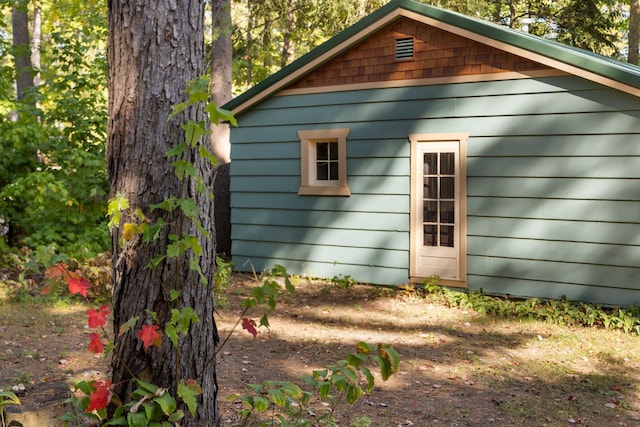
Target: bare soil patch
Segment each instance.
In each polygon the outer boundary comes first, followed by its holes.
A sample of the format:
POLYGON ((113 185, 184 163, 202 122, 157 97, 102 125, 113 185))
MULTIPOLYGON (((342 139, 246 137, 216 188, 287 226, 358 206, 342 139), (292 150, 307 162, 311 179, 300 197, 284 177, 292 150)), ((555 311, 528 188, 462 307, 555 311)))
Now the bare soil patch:
MULTIPOLYGON (((345 288, 330 283, 302 280, 297 282, 297 293, 278 302, 276 312, 270 314, 271 330, 262 329, 256 338, 238 329, 219 353, 220 412, 226 426, 238 421, 235 410, 242 405, 232 394, 248 394, 247 384, 271 380, 291 380, 302 386, 301 376, 343 358, 354 350, 357 342, 392 343, 402 357, 399 373, 386 382, 376 377, 376 389, 353 406, 341 405, 335 415, 342 426, 352 425, 359 417, 369 417, 372 426, 607 426, 640 426, 640 338, 614 331, 558 326, 538 322, 498 319, 463 310, 448 308, 411 293, 377 287, 358 285, 345 288)), ((9 303, 6 298, 6 285, 0 284, 0 389, 62 379, 70 381, 106 374, 106 363, 86 352, 89 331, 84 328, 87 306, 67 303, 9 303)), ((240 302, 255 283, 250 276, 236 274, 227 291, 229 300, 216 320, 222 339, 230 332, 241 312, 240 302)), ((312 408, 319 414, 328 409, 316 401, 312 408)), ((247 314, 257 320, 263 312, 256 310, 247 314)))

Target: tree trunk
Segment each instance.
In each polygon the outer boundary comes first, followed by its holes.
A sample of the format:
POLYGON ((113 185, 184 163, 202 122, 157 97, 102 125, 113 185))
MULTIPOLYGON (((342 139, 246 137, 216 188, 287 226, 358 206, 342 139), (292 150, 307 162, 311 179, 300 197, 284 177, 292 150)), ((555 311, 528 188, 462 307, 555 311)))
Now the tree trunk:
POLYGON ((24 100, 30 89, 34 87, 33 80, 33 73, 31 65, 29 33, 29 24, 27 4, 26 0, 16 0, 13 5, 12 10, 12 21, 13 43, 16 73, 16 92, 18 100, 24 100))
MULTIPOLYGON (((130 381, 132 376, 168 389, 176 397, 176 384, 182 379, 196 379, 204 393, 199 396, 196 417, 187 416, 180 424, 184 426, 205 425, 218 426, 216 366, 214 355, 219 339, 214 319, 213 282, 215 261, 215 242, 204 234, 214 235, 213 204, 209 197, 198 193, 193 182, 188 183, 186 197, 194 198, 200 208, 199 217, 205 234, 189 224, 187 234, 196 235, 203 250, 199 264, 210 285, 203 285, 185 257, 170 258, 153 269, 147 266, 154 257, 165 254, 170 234, 178 234, 179 212, 151 211, 149 207, 170 197, 181 198, 180 183, 164 153, 184 140, 185 136, 180 126, 188 118, 198 120, 203 118, 201 108, 190 108, 167 122, 172 106, 186 99, 185 83, 204 73, 204 0, 159 1, 155 0, 109 0, 108 76, 109 102, 108 138, 106 158, 110 181, 110 196, 122 195, 127 198, 132 209, 140 208, 154 221, 161 216, 168 225, 157 239, 144 244, 138 236, 121 246, 122 229, 116 227, 112 232, 113 293, 115 347, 112 354, 112 378, 115 394, 124 401, 129 401, 130 381), (164 335, 160 347, 151 346, 146 351, 135 335, 142 323, 152 323, 148 312, 157 312, 157 323, 162 330, 171 316, 171 308, 193 307, 200 319, 179 342, 179 351, 175 350, 170 340, 164 335), (135 315, 140 317, 135 327, 118 337, 119 328, 135 315), (180 291, 177 301, 171 302, 170 293, 173 289, 180 291)), ((212 173, 209 163, 201 159, 191 159, 211 192, 212 173)))
MULTIPOLYGON (((212 58, 212 75, 211 96, 216 105, 221 106, 232 99, 232 44, 231 35, 232 29, 230 0, 212 0, 212 25, 213 29, 212 58)), ((212 151, 218 160, 218 165, 215 170, 214 195, 216 238, 217 251, 229 255, 231 250, 230 195, 230 179, 229 175, 230 151, 230 131, 228 122, 217 125, 211 125, 211 137, 212 151)))
POLYGON ((289 9, 285 19, 285 25, 283 31, 283 45, 281 53, 280 64, 280 68, 284 68, 289 62, 289 59, 291 55, 291 34, 295 31, 296 21, 296 14, 297 0, 290 0, 289 9))
POLYGON ((628 42, 628 62, 638 66, 639 56, 640 23, 640 0, 630 0, 630 14, 629 19, 628 42))
POLYGON ((41 33, 41 10, 37 2, 35 2, 33 16, 33 25, 31 41, 31 65, 33 69, 33 86, 37 88, 40 84, 41 54, 40 56, 41 33))

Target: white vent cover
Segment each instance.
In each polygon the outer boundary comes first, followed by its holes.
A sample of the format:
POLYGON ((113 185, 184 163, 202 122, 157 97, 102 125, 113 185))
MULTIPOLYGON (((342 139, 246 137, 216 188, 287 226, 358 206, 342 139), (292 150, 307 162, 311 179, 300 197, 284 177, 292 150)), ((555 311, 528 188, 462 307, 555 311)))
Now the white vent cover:
POLYGON ((407 38, 400 38, 396 39, 396 49, 395 54, 396 60, 400 60, 413 59, 414 57, 414 40, 412 36, 407 38))

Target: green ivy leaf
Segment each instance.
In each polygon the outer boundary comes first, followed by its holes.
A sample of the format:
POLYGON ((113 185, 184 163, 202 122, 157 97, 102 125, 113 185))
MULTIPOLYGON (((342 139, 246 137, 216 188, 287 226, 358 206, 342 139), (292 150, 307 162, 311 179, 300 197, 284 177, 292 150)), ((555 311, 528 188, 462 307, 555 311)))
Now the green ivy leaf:
POLYGON ((183 180, 187 177, 197 176, 197 172, 195 168, 194 164, 188 161, 181 160, 177 160, 171 163, 174 168, 174 171, 179 180, 183 180))
POLYGON ((171 320, 171 324, 176 325, 177 333, 187 333, 189 329, 190 324, 199 322, 200 320, 198 316, 195 312, 192 307, 185 307, 181 310, 173 309, 171 311, 172 315, 171 320))
POLYGON ((270 325, 269 324, 268 313, 264 311, 263 315, 260 320, 259 325, 264 327, 269 328, 270 325))
POLYGON ((193 387, 185 384, 183 379, 178 386, 177 393, 179 397, 183 400, 190 412, 193 417, 197 407, 196 396, 202 392, 193 387))
POLYGON ((208 134, 209 132, 205 127, 204 122, 199 121, 190 120, 180 126, 185 132, 185 137, 188 143, 191 147, 195 147, 202 137, 208 134))
POLYGON ((148 427, 148 421, 145 413, 143 412, 133 413, 129 412, 128 414, 127 412, 127 423, 129 427, 148 427))
POLYGON ((210 122, 216 125, 226 121, 237 127, 237 120, 230 111, 218 107, 214 102, 210 102, 205 108, 205 111, 209 114, 210 122))
POLYGON ((171 149, 166 152, 165 155, 167 157, 171 157, 175 156, 177 157, 181 157, 188 147, 187 143, 183 141, 183 142, 171 149))
POLYGON ((171 422, 176 422, 184 418, 184 413, 182 410, 178 410, 171 415, 169 416, 168 421, 171 422))
POLYGON ((158 404, 163 413, 168 416, 174 413, 176 409, 177 405, 175 400, 169 393, 165 393, 153 399, 154 402, 158 404))
POLYGON ((212 165, 214 165, 218 164, 218 160, 212 152, 204 145, 199 145, 198 150, 199 156, 210 161, 212 165))
POLYGON ((107 216, 111 218, 108 223, 109 228, 111 229, 118 226, 120 222, 121 214, 123 210, 129 209, 129 200, 120 193, 113 198, 109 200, 107 212, 107 216))
POLYGON ((165 333, 168 338, 172 341, 174 348, 178 348, 178 342, 179 338, 178 333, 175 326, 171 323, 167 323, 165 327, 165 333))

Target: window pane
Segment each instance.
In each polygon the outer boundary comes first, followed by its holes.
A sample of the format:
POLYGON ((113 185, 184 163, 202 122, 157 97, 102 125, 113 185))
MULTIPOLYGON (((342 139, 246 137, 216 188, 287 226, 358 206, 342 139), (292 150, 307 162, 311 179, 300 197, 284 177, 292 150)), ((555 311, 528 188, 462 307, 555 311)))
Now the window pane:
POLYGON ((424 183, 425 181, 424 190, 424 197, 430 199, 437 199, 438 195, 438 188, 437 184, 438 182, 438 178, 436 177, 428 177, 430 178, 425 178, 424 183))
POLYGON ((455 157, 455 153, 440 153, 440 174, 445 175, 454 175, 455 173, 454 161, 455 157))
POLYGON ((438 219, 437 213, 438 201, 423 201, 423 222, 437 222, 437 217, 438 219))
POLYGON ((329 165, 329 179, 332 180, 338 180, 338 162, 334 161, 331 161, 329 165))
POLYGON ((440 180, 440 199, 454 199, 454 177, 442 177, 440 180))
POLYGON ((326 143, 317 143, 316 146, 317 160, 328 160, 328 154, 329 156, 328 150, 329 150, 328 146, 329 144, 325 142, 326 143))
POLYGON ((454 224, 454 201, 447 201, 445 202, 440 202, 440 222, 446 224, 454 224))
POLYGON ((424 225, 423 244, 425 246, 437 246, 437 226, 435 225, 424 225))
POLYGON ((440 246, 445 247, 454 247, 454 226, 450 226, 440 225, 440 246))
POLYGON ((317 162, 317 166, 316 171, 317 180, 328 180, 329 178, 329 163, 325 161, 326 162, 317 162))
POLYGON ((338 160, 338 143, 336 142, 330 142, 329 144, 328 142, 329 148, 329 159, 334 160, 338 160))
POLYGON ((426 175, 432 174, 431 175, 437 174, 437 153, 424 153, 424 163, 423 174, 426 175))

